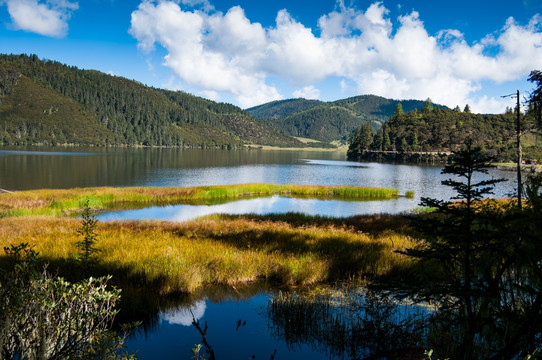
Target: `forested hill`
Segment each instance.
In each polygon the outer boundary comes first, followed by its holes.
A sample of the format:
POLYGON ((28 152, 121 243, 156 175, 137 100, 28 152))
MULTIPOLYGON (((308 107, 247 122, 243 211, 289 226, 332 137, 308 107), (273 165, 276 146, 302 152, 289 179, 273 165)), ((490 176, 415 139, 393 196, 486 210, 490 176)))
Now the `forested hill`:
POLYGON ((247 112, 259 119, 276 119, 288 116, 294 113, 304 111, 317 106, 325 104, 326 103, 318 100, 309 100, 301 98, 296 99, 278 100, 247 109, 247 112))
POLYGON ((271 128, 234 105, 217 103, 182 92, 157 89, 142 85, 138 82, 92 70, 82 70, 53 61, 42 61, 35 55, 0 55, 0 143, 13 145, 36 144, 125 145, 211 147, 233 147, 248 143, 281 146, 304 146, 300 142, 271 128))
MULTIPOLYGON (((467 109, 462 111, 457 108, 453 110, 428 107, 419 111, 415 110, 407 113, 398 112, 389 119, 382 128, 375 132, 366 126, 360 127, 351 138, 348 153, 350 158, 362 158, 380 154, 384 154, 432 152, 440 152, 444 153, 459 150, 466 140, 470 140, 475 145, 480 146, 501 161, 514 161, 516 154, 515 142, 516 138, 516 114, 509 110, 505 114, 485 115, 472 113, 467 109)), ((522 119, 522 140, 524 157, 533 159, 540 158, 540 148, 530 131, 533 127, 532 119, 522 119)))
POLYGON ((408 112, 415 109, 421 110, 425 101, 415 100, 394 100, 372 95, 363 95, 332 102, 325 102, 313 100, 293 99, 273 102, 248 109, 247 112, 256 117, 263 120, 290 135, 315 139, 328 142, 333 141, 346 141, 352 132, 363 123, 370 123, 373 128, 377 129, 393 115, 396 104, 401 103, 404 110, 408 112))

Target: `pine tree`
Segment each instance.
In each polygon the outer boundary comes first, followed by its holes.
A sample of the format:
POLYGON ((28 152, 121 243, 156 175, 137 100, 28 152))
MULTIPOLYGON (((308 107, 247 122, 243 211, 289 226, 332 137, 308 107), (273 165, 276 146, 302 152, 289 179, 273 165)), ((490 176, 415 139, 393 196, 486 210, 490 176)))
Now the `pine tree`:
POLYGON ((495 292, 487 290, 487 286, 495 281, 494 261, 499 264, 499 250, 495 250, 494 240, 498 237, 498 225, 488 220, 493 218, 488 212, 488 202, 483 198, 492 193, 493 186, 504 179, 489 179, 475 180, 475 173, 487 174, 491 158, 482 154, 480 148, 474 148, 468 143, 464 149, 453 154, 450 164, 445 167, 442 173, 456 176, 441 183, 453 188, 457 195, 448 202, 431 198, 422 198, 420 206, 436 209, 430 216, 413 219, 415 228, 421 233, 425 241, 419 247, 408 249, 404 253, 425 263, 432 262, 442 266, 444 273, 442 280, 411 289, 414 296, 441 304, 441 310, 456 320, 450 320, 460 325, 455 358, 475 359, 475 341, 484 330, 489 303, 493 300, 495 292))
POLYGON ((79 249, 79 259, 85 268, 88 268, 95 260, 95 256, 99 249, 95 246, 97 239, 97 234, 96 230, 97 224, 97 220, 92 213, 88 199, 84 205, 82 216, 81 228, 76 232, 84 238, 76 243, 76 245, 79 249))
POLYGON ((401 102, 400 102, 396 104, 394 111, 393 117, 397 117, 404 114, 404 112, 403 107, 401 102))
POLYGON ((429 98, 428 97, 425 101, 421 110, 422 113, 428 113, 432 111, 433 111, 434 108, 432 100, 429 98))

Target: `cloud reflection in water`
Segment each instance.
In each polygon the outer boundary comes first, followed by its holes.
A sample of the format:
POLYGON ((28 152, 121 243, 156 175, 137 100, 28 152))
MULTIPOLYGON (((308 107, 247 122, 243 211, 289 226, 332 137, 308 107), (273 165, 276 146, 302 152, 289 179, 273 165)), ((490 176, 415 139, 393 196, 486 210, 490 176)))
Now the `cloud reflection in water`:
POLYGON ((335 217, 348 217, 363 214, 386 213, 399 213, 415 207, 416 203, 411 199, 402 198, 383 201, 350 201, 303 199, 275 196, 270 197, 242 200, 216 205, 178 205, 111 212, 98 215, 97 219, 102 221, 121 220, 161 220, 182 222, 213 214, 226 214, 235 215, 250 214, 265 215, 275 213, 283 213, 294 212, 312 215, 335 217))
POLYGON ((176 324, 186 326, 191 326, 193 319, 198 320, 202 318, 205 313, 206 309, 206 300, 200 300, 195 302, 188 307, 181 307, 171 310, 164 311, 160 315, 160 319, 167 322, 171 324, 176 324))

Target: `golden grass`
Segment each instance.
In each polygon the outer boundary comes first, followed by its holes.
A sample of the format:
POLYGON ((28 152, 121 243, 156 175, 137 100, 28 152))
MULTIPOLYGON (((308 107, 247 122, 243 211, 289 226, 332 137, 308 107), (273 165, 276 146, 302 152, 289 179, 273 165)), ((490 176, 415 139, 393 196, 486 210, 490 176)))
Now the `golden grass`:
MULTIPOLYGON (((132 286, 156 289, 159 293, 192 292, 206 285, 237 284, 263 279, 287 286, 307 285, 353 279, 370 279, 376 276, 401 273, 412 265, 409 259, 392 251, 413 246, 413 240, 403 231, 405 224, 401 217, 382 216, 335 219, 303 216, 298 213, 263 217, 216 215, 185 223, 179 223, 142 221, 98 223, 97 260, 93 275, 113 274, 120 285, 128 283, 132 286)), ((126 188, 87 188, 63 190, 35 190, 0 195, 0 247, 27 242, 61 275, 75 277, 84 275, 76 260, 78 251, 76 245, 80 220, 66 216, 81 211, 81 204, 88 200, 92 208, 130 207, 179 203, 201 199, 233 199, 251 196, 279 195, 352 199, 384 199, 397 196, 397 190, 388 189, 336 186, 313 186, 254 184, 181 188, 156 188, 148 187, 126 188)))
MULTIPOLYGON (((372 221, 367 217, 338 220, 313 221, 309 220, 283 221, 252 217, 215 216, 186 223, 152 222, 121 222, 99 223, 97 231, 99 235, 96 246, 102 250, 98 255, 97 272, 113 274, 119 283, 128 282, 132 285, 156 289, 158 293, 191 292, 205 285, 222 284, 236 284, 265 279, 287 286, 306 285, 352 279, 370 279, 376 276, 404 272, 412 265, 409 259, 392 251, 413 246, 413 239, 403 233, 389 230, 390 218, 372 221)), ((75 243, 78 239, 76 232, 80 225, 79 219, 44 216, 12 217, 0 219, 0 247, 28 241, 50 264, 50 268, 65 276, 77 272, 75 243)))
POLYGON ((54 190, 48 189, 16 192, 0 194, 0 217, 39 215, 63 216, 75 212, 79 212, 82 204, 88 200, 91 207, 96 208, 128 207, 132 206, 178 204, 184 202, 223 199, 236 199, 253 196, 281 195, 363 200, 376 199, 389 199, 398 195, 398 190, 394 189, 362 187, 336 186, 312 186, 261 184, 240 184, 242 185, 213 186, 182 188, 158 188, 148 187, 114 188, 109 187, 95 188, 79 188, 64 190, 54 190))

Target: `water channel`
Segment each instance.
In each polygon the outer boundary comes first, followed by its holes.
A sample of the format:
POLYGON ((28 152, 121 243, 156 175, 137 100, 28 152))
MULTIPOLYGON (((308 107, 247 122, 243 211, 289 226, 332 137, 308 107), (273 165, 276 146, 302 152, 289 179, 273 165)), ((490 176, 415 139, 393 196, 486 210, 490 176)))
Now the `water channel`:
MULTIPOLYGON (((442 167, 413 165, 347 162, 343 153, 310 151, 212 151, 168 149, 113 149, 83 148, 63 149, 26 148, 0 150, 0 188, 12 190, 101 186, 173 186, 177 187, 257 183, 370 186, 397 188, 402 195, 409 189, 416 193, 413 199, 400 198, 386 201, 349 202, 273 197, 262 199, 249 199, 218 205, 184 205, 133 210, 101 215, 100 220, 121 219, 164 219, 172 221, 185 221, 196 217, 213 213, 236 214, 240 213, 303 212, 311 215, 338 216, 378 213, 398 213, 415 209, 423 196, 448 200, 453 194, 440 182, 450 176, 440 174, 442 167)), ((335 351, 322 340, 308 337, 288 338, 287 323, 281 325, 270 315, 269 302, 276 294, 273 288, 260 287, 247 294, 234 287, 220 296, 204 294, 186 304, 164 307, 154 317, 153 325, 127 341, 129 350, 136 351, 141 359, 189 359, 192 355, 190 349, 202 342, 202 336, 192 324, 193 319, 208 323, 207 339, 212 345, 218 359, 269 359, 276 349, 276 359, 338 359, 351 357, 347 351, 335 351)), ((513 193, 515 186, 514 173, 492 170, 489 176, 510 179, 495 190, 495 197, 502 197, 513 193)))

